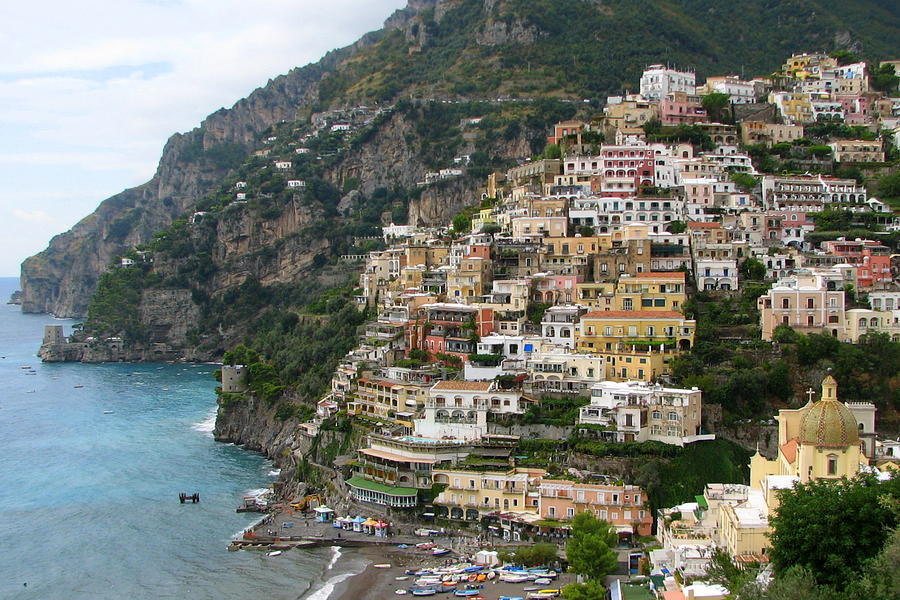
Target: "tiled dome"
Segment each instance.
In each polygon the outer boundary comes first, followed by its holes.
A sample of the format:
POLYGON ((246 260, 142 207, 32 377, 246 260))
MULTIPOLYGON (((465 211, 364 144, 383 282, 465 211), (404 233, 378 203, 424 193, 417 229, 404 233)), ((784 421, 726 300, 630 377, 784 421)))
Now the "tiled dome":
POLYGON ((859 440, 857 421, 849 409, 836 398, 836 382, 829 374, 823 382, 823 399, 815 403, 808 409, 801 422, 799 440, 800 444, 808 444, 821 447, 845 447, 858 444, 859 440))

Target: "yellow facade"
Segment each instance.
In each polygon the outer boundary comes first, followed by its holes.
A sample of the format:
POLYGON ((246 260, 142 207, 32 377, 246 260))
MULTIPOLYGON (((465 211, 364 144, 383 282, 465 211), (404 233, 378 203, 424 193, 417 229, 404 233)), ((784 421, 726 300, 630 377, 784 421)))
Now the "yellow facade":
POLYGON ((360 378, 357 382, 357 387, 348 405, 348 411, 352 414, 363 414, 384 419, 392 419, 397 412, 412 412, 425 405, 430 385, 396 381, 372 377, 374 378, 360 378))
POLYGON ((604 357, 608 380, 619 381, 631 379, 645 381, 651 381, 668 372, 668 362, 680 352, 688 350, 693 344, 696 322, 687 319, 680 313, 672 311, 600 310, 583 315, 576 333, 576 350, 598 354, 604 357))
POLYGON ((497 510, 517 512, 537 512, 537 507, 528 505, 528 493, 546 472, 540 469, 516 468, 504 471, 474 471, 458 469, 433 469, 433 482, 448 486, 435 500, 434 504, 447 507, 450 516, 454 518, 462 518, 466 510, 477 510, 480 515, 497 510))

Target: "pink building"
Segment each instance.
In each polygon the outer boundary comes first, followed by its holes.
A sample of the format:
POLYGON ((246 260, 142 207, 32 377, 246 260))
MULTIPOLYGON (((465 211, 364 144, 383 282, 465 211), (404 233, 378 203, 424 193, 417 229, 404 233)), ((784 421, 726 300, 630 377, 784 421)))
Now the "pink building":
POLYGON ((660 103, 660 120, 663 125, 681 125, 679 124, 691 125, 696 123, 708 121, 706 110, 703 108, 700 96, 684 93, 686 92, 672 92, 665 97, 660 103))
POLYGON ((582 483, 564 480, 543 479, 540 484, 540 495, 539 508, 540 516, 545 519, 570 520, 577 514, 586 511, 591 512, 599 519, 605 520, 612 524, 620 535, 635 535, 645 536, 651 534, 652 518, 647 496, 639 486, 627 485, 603 485, 582 483))
POLYGON ((636 195, 641 186, 653 186, 655 181, 654 167, 655 163, 653 150, 649 146, 643 145, 627 145, 619 146, 603 145, 600 150, 601 163, 600 170, 602 177, 597 187, 592 180, 592 192, 601 194, 605 196, 625 198, 636 195))
POLYGON ((580 281, 581 277, 577 275, 543 275, 534 277, 534 290, 533 297, 535 302, 541 302, 555 304, 571 304, 575 295, 576 284, 580 281))
POLYGON ((858 284, 861 289, 882 289, 892 281, 890 249, 877 241, 857 239, 853 241, 839 240, 834 240, 822 242, 821 247, 825 252, 834 256, 844 257, 846 263, 858 266, 858 284))

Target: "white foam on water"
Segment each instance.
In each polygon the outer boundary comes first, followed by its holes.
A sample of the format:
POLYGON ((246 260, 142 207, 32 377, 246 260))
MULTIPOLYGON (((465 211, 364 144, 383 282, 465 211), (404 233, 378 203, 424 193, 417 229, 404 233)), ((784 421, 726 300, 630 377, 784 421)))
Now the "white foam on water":
POLYGON ((332 552, 332 556, 326 568, 326 571, 332 569, 335 565, 342 554, 342 552, 339 546, 332 546, 331 548, 332 552))
MULTIPOLYGON (((336 575, 327 580, 322 587, 311 592, 304 600, 329 600, 333 594, 337 585, 361 573, 366 569, 365 565, 361 565, 361 568, 336 575)), ((340 547, 332 546, 332 557, 326 569, 326 572, 332 569, 337 563, 342 554, 340 547)))
POLYGON ((203 421, 193 424, 191 427, 193 430, 204 433, 212 434, 215 426, 216 418, 216 412, 214 409, 203 421))
POLYGON ((281 469, 276 469, 268 471, 267 475, 271 477, 278 477, 281 473, 281 469))

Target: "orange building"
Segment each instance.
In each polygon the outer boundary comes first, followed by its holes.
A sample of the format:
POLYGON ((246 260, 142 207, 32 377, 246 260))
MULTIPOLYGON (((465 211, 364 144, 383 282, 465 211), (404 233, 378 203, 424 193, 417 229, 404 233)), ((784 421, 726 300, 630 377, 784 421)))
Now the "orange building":
POLYGON ((605 485, 581 483, 572 481, 544 479, 540 484, 539 512, 542 519, 554 519, 564 521, 573 519, 576 514, 587 511, 591 512, 599 519, 605 520, 612 524, 620 535, 635 535, 644 536, 651 535, 652 517, 648 502, 647 494, 638 486, 628 485, 605 485))

